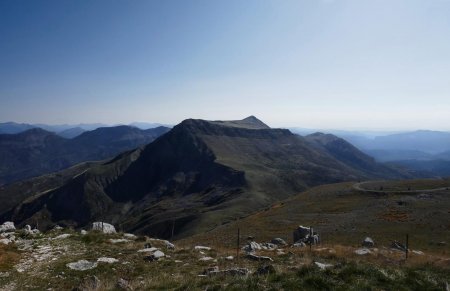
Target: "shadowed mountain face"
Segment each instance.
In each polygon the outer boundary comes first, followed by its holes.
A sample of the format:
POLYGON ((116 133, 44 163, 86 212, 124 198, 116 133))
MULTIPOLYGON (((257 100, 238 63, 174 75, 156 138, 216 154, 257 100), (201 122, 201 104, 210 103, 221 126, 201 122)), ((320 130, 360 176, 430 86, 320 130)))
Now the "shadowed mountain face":
POLYGON ((253 116, 240 121, 209 121, 189 119, 176 126, 169 132, 143 148, 124 153, 107 162, 90 166, 87 170, 55 189, 48 191, 43 186, 33 195, 5 216, 18 223, 38 221, 40 226, 49 227, 54 223, 58 223, 80 227, 99 219, 114 223, 124 230, 160 236, 169 237, 173 229, 176 235, 183 236, 207 230, 223 223, 248 214, 312 186, 329 183, 379 177, 398 178, 404 177, 401 173, 376 163, 372 159, 345 142, 332 136, 325 139, 318 137, 303 138, 283 129, 271 129, 253 116))
POLYGON ((49 132, 39 128, 34 128, 18 134, 0 134, 0 185, 23 179, 48 173, 63 169, 81 162, 91 160, 101 160, 115 155, 126 150, 130 150, 153 141, 155 138, 168 131, 168 128, 158 128, 146 130, 141 130, 133 127, 123 126, 116 127, 100 128, 92 131, 86 132, 72 139, 66 139, 61 137, 54 133, 49 132))

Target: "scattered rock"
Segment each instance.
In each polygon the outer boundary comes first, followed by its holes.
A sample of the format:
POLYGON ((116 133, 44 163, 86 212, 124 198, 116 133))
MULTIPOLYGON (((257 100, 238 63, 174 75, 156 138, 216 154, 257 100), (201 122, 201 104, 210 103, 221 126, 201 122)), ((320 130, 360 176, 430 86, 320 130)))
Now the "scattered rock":
POLYGON ((212 249, 210 247, 202 246, 195 246, 194 249, 197 250, 204 250, 208 251, 212 249))
POLYGON ((57 236, 51 239, 55 240, 62 239, 63 239, 67 238, 71 236, 71 234, 62 234, 57 236))
POLYGON ((58 225, 54 225, 56 226, 52 229, 55 230, 63 230, 63 227, 62 227, 58 225))
POLYGON ((169 242, 170 241, 165 241, 165 245, 167 249, 170 249, 174 250, 175 249, 175 245, 169 242))
POLYGON ((98 262, 108 263, 110 264, 119 262, 119 260, 114 258, 104 257, 100 257, 102 258, 98 258, 97 261, 98 262))
POLYGON ((211 275, 212 273, 217 274, 219 271, 219 267, 217 266, 213 266, 215 267, 210 267, 206 269, 202 272, 202 274, 207 275, 211 275))
POLYGON ((205 270, 202 274, 203 275, 213 276, 214 275, 223 275, 240 276, 244 276, 250 273, 250 271, 246 268, 233 268, 220 271, 218 266, 214 266, 205 270))
POLYGON ((262 249, 262 246, 260 244, 253 241, 249 241, 246 246, 245 245, 242 249, 247 253, 253 253, 257 251, 262 249))
POLYGON ((158 250, 154 252, 153 255, 156 259, 158 259, 164 257, 165 255, 162 251, 158 250))
POLYGON ((412 253, 419 255, 424 255, 424 252, 417 250, 412 250, 412 253))
POLYGON ((16 229, 13 222, 8 221, 4 222, 1 226, 0 224, 0 233, 7 232, 15 231, 16 229))
POLYGON ((109 241, 114 244, 119 243, 127 243, 131 241, 127 239, 110 239, 109 241))
POLYGON ((228 256, 224 258, 226 259, 225 260, 231 261, 235 259, 234 258, 233 256, 228 256))
POLYGON ((226 275, 237 276, 244 276, 250 273, 249 269, 245 268, 231 268, 233 269, 228 269, 220 272, 226 275))
POLYGON ((154 247, 149 247, 151 248, 146 248, 136 251, 140 253, 145 252, 154 252, 158 250, 158 249, 154 247))
POLYGON ((280 238, 275 238, 271 240, 271 243, 276 245, 279 246, 285 246, 287 245, 286 241, 280 238))
POLYGON ((265 250, 273 250, 277 249, 278 245, 271 243, 264 243, 260 244, 261 248, 265 250))
POLYGON ((368 247, 370 248, 375 246, 374 241, 371 239, 373 238, 367 237, 363 240, 362 245, 364 247, 368 247))
POLYGON ((85 230, 83 228, 80 232, 81 235, 86 235, 88 232, 85 230))
POLYGON ((106 234, 109 234, 116 233, 115 227, 113 225, 103 222, 94 222, 92 225, 92 230, 101 231, 106 234))
POLYGON ((401 243, 397 241, 393 241, 391 244, 391 248, 394 249, 402 251, 406 251, 406 246, 405 246, 401 243))
POLYGON ((298 242, 296 243, 295 243, 291 246, 294 247, 306 247, 306 244, 303 242, 298 242))
POLYGON ((116 284, 116 287, 119 289, 126 290, 130 290, 132 289, 128 281, 124 279, 120 278, 119 278, 116 284))
POLYGON ((322 270, 326 270, 327 268, 331 268, 334 266, 331 264, 327 264, 318 262, 314 262, 314 264, 322 270))
POLYGON ((134 240, 137 239, 137 236, 133 234, 129 233, 124 233, 123 235, 125 238, 134 240))
POLYGON ((97 263, 86 261, 88 260, 79 260, 79 261, 71 263, 66 264, 67 267, 73 270, 82 271, 83 271, 96 268, 97 267, 97 263))
POLYGON ((260 266, 257 270, 255 274, 260 275, 275 274, 276 272, 276 271, 273 265, 266 265, 264 266, 260 266))
POLYGON ((210 257, 206 256, 208 257, 203 257, 198 260, 202 261, 207 261, 214 260, 214 258, 210 257))
POLYGON ((247 254, 246 257, 247 258, 251 260, 260 261, 273 261, 273 259, 269 257, 265 256, 259 256, 252 254, 247 254))
POLYGON ((11 243, 13 242, 9 239, 5 238, 1 239, 0 238, 0 243, 6 245, 10 244, 11 243))
POLYGON ((313 229, 309 227, 305 227, 300 225, 293 233, 294 244, 295 243, 302 242, 310 244, 317 244, 320 242, 319 235, 313 231, 313 229))
POLYGON ((360 248, 362 249, 358 249, 354 251, 355 254, 362 255, 370 254, 372 252, 369 249, 365 248, 360 248))

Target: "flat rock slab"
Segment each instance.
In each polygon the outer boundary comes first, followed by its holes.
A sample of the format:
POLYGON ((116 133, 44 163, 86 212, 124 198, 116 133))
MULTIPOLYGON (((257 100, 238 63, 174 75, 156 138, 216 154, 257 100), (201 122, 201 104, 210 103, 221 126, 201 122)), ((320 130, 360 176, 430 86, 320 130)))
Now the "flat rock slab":
POLYGON ((331 268, 335 265, 323 263, 318 262, 314 262, 314 264, 322 270, 325 270, 329 268, 331 268))
POLYGON ((95 262, 90 262, 86 260, 79 260, 79 261, 71 263, 68 263, 66 266, 71 269, 73 270, 82 271, 93 269, 97 267, 97 263, 95 262))
POLYGON ((355 254, 360 255, 364 255, 372 253, 371 250, 370 250, 366 248, 360 248, 362 249, 358 249, 354 251, 355 254))
POLYGON ((128 239, 110 239, 109 241, 114 244, 119 243, 127 243, 131 241, 128 239))
POLYGON ((100 257, 102 258, 98 258, 97 261, 98 262, 108 263, 110 264, 119 262, 119 260, 114 258, 104 257, 100 257))
POLYGON ((136 251, 140 253, 153 252, 157 251, 158 249, 154 247, 150 247, 152 248, 146 248, 136 251))
POLYGON ((251 260, 260 261, 273 261, 273 259, 269 257, 265 256, 259 256, 252 254, 247 254, 246 257, 247 258, 251 260))
POLYGON ((194 249, 197 250, 204 250, 208 251, 212 249, 210 247, 202 246, 195 246, 194 249))
POLYGON ((65 239, 71 236, 71 234, 63 234, 59 235, 53 238, 53 240, 64 239, 65 239))

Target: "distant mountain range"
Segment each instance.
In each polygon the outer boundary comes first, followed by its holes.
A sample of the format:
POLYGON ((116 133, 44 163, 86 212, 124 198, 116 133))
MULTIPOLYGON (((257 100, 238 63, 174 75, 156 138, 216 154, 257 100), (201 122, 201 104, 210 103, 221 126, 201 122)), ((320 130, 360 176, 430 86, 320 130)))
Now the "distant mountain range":
MULTIPOLYGON (((386 162, 408 168, 412 170, 431 177, 439 176, 444 177, 450 176, 450 132, 423 130, 416 131, 390 134, 383 132, 361 132, 339 131, 330 131, 350 142, 364 152, 373 157, 380 162, 386 162)), ((294 129, 294 131, 300 134, 305 135, 312 131, 305 129, 294 129)))
MULTIPOLYGON (((380 164, 344 140, 332 135, 315 134, 304 137, 296 135, 285 129, 272 129, 256 118, 252 116, 242 120, 232 121, 210 121, 190 119, 184 121, 147 146, 123 153, 108 162, 96 163, 60 172, 61 181, 45 177, 35 178, 33 191, 27 193, 27 198, 17 206, 4 213, 3 218, 11 219, 20 224, 38 221, 41 227, 50 227, 55 223, 80 227, 98 219, 116 224, 120 229, 165 237, 169 237, 173 226, 176 235, 180 237, 210 229, 220 224, 248 214, 315 185, 367 179, 402 178, 412 177, 409 173, 380 164)), ((21 190, 26 181, 0 189, 0 198, 21 190)), ((84 133, 77 140, 94 144, 98 141, 84 133)))
MULTIPOLYGON (((16 134, 34 128, 39 128, 43 129, 47 131, 56 133, 61 136, 67 138, 73 138, 77 136, 86 131, 90 131, 98 128, 105 127, 114 127, 119 126, 122 124, 114 125, 110 125, 99 123, 84 123, 72 125, 68 124, 57 125, 39 124, 31 124, 11 122, 7 122, 3 123, 0 123, 0 134, 16 134)), ((165 125, 158 123, 136 122, 127 125, 141 129, 147 129, 159 127, 163 126, 170 127, 170 126, 165 125)))
MULTIPOLYGON (((169 128, 161 127, 146 130, 142 130, 135 127, 125 126, 118 126, 116 127, 109 127, 99 128, 92 131, 85 131, 73 138, 69 139, 64 138, 52 132, 39 128, 32 128, 17 134, 0 134, 0 185, 60 170, 84 161, 99 160, 109 158, 122 152, 128 150, 147 144, 169 130, 169 128)), ((73 135, 73 131, 66 130, 64 134, 68 136, 73 135)))

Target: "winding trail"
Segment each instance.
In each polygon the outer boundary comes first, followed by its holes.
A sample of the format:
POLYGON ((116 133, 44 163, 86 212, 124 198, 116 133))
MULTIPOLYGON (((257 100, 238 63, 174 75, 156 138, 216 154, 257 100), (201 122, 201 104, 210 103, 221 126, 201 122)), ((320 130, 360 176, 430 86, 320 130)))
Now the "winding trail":
POLYGON ((432 192, 445 191, 450 189, 450 185, 449 187, 434 188, 430 189, 412 190, 374 190, 366 189, 362 187, 363 185, 375 182, 381 182, 379 181, 368 181, 364 182, 356 183, 353 185, 353 189, 364 192, 373 193, 395 193, 402 194, 415 193, 432 192))

